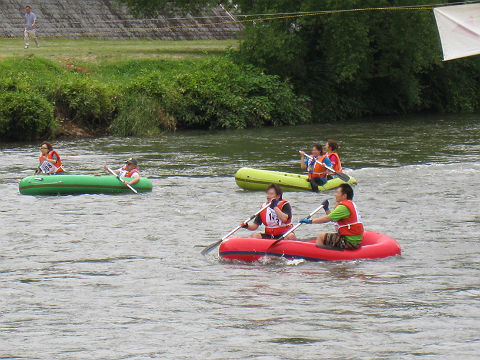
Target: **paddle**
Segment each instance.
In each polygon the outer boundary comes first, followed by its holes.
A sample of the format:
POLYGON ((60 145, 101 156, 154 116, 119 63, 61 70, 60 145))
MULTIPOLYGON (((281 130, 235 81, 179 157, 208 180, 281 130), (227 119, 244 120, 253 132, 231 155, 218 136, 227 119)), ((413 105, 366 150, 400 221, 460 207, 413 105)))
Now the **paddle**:
MULTIPOLYGON (((123 181, 120 176, 111 169, 108 167, 105 168, 113 175, 117 177, 119 181, 123 183, 123 181)), ((125 184, 130 190, 136 194, 139 192, 129 184, 125 184)))
MULTIPOLYGON (((299 227, 304 223, 299 222, 288 231, 285 233, 278 239, 272 243, 269 247, 270 248, 276 245, 277 244, 291 233, 295 231, 298 227, 299 227)), ((320 206, 311 212, 306 218, 309 219, 316 213, 321 209, 325 206, 324 205, 320 205, 320 206)))
MULTIPOLYGON (((202 255, 206 255, 208 253, 216 247, 222 242, 232 235, 242 227, 239 225, 223 237, 223 238, 216 242, 209 245, 204 249, 201 252, 202 255)), ((271 202, 264 206, 254 214, 247 218, 243 223, 248 224, 248 222, 252 220, 259 214, 266 209, 271 205, 271 202)))
MULTIPOLYGON (((315 161, 323 166, 327 169, 334 173, 343 181, 348 183, 350 179, 351 178, 347 175, 346 174, 337 172, 332 168, 323 163, 322 163, 317 160, 315 160, 315 161)), ((306 157, 310 159, 314 159, 311 156, 303 152, 306 157)), ((303 151, 299 150, 300 153, 303 153, 301 152, 303 151)))

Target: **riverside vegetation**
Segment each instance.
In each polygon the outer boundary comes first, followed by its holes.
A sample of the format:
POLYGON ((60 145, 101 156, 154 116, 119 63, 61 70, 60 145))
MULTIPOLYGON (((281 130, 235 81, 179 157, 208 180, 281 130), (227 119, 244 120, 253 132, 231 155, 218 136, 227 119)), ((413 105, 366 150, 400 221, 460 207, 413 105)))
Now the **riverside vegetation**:
MULTIPOLYGON (((124 136, 154 135, 166 130, 183 129, 212 129, 288 125, 317 121, 331 121, 379 115, 392 115, 423 112, 458 113, 472 113, 480 110, 480 56, 443 63, 438 35, 431 9, 389 11, 385 10, 338 13, 283 19, 247 24, 238 48, 223 52, 217 48, 212 55, 160 58, 148 58, 162 42, 150 41, 150 53, 146 54, 138 47, 126 47, 134 50, 125 53, 114 50, 123 60, 92 61, 90 57, 95 53, 94 47, 82 58, 70 66, 54 59, 19 56, 0 58, 0 137, 16 140, 31 139, 53 135, 61 122, 71 122, 98 134, 109 133, 124 136)), ((243 1, 237 3, 245 14, 272 13, 415 5, 417 1, 407 0, 325 0, 320 6, 316 0, 243 1)), ((162 11, 167 0, 122 0, 136 13, 162 11)), ((196 4, 200 7, 214 4, 215 0, 199 0, 196 4)), ((189 0, 178 0, 175 5, 189 9, 189 0)), ((106 50, 97 47, 97 51, 105 56, 106 50)))
MULTIPOLYGON (((237 0, 225 3, 239 8, 244 15, 250 14, 253 19, 262 17, 254 14, 273 14, 274 20, 245 23, 246 28, 242 35, 237 59, 243 63, 253 64, 269 74, 274 74, 294 85, 296 94, 308 96, 313 121, 330 121, 380 115, 392 115, 423 112, 456 113, 472 113, 480 110, 480 56, 443 62, 439 38, 432 7, 452 4, 447 0, 288 0, 237 0)), ((117 0, 128 6, 133 13, 144 15, 165 11, 172 0, 117 0)), ((216 4, 218 0, 174 0, 175 6, 191 11, 216 4)))
POLYGON ((110 133, 121 136, 144 136, 155 135, 165 130, 186 129, 209 129, 259 127, 265 125, 279 125, 306 122, 311 118, 306 98, 295 94, 292 85, 275 75, 266 75, 258 67, 237 64, 227 55, 219 56, 176 59, 137 59, 75 64, 70 62, 65 65, 49 59, 33 57, 11 57, 0 60, 0 138, 14 140, 28 140, 55 135, 63 122, 73 123, 93 134, 110 133))

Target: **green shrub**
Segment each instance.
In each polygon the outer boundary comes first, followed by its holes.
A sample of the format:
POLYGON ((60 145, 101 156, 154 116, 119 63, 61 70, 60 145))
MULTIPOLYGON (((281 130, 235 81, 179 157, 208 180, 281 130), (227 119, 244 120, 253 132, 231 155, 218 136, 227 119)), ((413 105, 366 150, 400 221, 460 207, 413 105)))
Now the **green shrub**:
POLYGON ((175 119, 170 115, 165 113, 163 109, 155 98, 148 97, 144 95, 136 95, 123 97, 120 103, 118 110, 118 116, 113 120, 112 127, 113 133, 118 136, 154 136, 159 134, 166 130, 173 131, 176 129, 175 119))
POLYGON ((480 111, 480 62, 477 58, 473 57, 471 58, 461 59, 444 63, 425 74, 422 80, 424 84, 424 102, 427 108, 438 112, 459 113, 471 113, 480 111))
POLYGON ((281 80, 276 76, 263 74, 259 69, 252 66, 241 66, 235 63, 228 57, 219 57, 196 63, 183 71, 169 73, 155 71, 138 78, 126 88, 126 93, 135 93, 153 97, 158 101, 158 105, 163 108, 164 112, 173 115, 178 128, 212 129, 221 128, 238 128, 257 127, 267 125, 275 126, 308 122, 310 118, 310 114, 305 97, 296 96, 291 85, 281 80))
POLYGON ((44 98, 37 93, 31 91, 16 90, 12 91, 0 91, 0 138, 4 139, 24 141, 37 139, 43 137, 47 137, 53 134, 57 126, 53 116, 53 106, 44 98))
POLYGON ((53 99, 55 103, 56 116, 73 121, 79 124, 90 128, 101 127, 106 127, 109 125, 114 113, 115 107, 113 90, 102 84, 96 80, 82 75, 74 75, 61 81, 58 85, 53 95, 53 99))
POLYGON ((50 60, 35 57, 15 57, 2 59, 0 62, 0 81, 7 79, 13 80, 18 85, 27 90, 35 90, 42 94, 49 94, 54 87, 55 80, 66 77, 66 70, 61 67, 61 66, 50 60))
POLYGON ((66 69, 50 61, 32 58, 0 60, 0 91, 20 91, 31 94, 42 94, 54 106, 55 118, 68 120, 91 130, 98 128, 103 131, 109 127, 114 134, 125 136, 137 136, 154 135, 164 131, 171 131, 177 129, 210 129, 258 127, 268 125, 276 126, 302 123, 310 121, 309 105, 306 98, 295 95, 292 85, 275 75, 264 74, 258 67, 238 65, 229 56, 191 60, 143 60, 113 63, 105 63, 92 67, 98 72, 76 73, 66 69))
POLYGON ((11 91, 16 91, 21 90, 25 91, 27 90, 24 85, 24 83, 13 77, 0 77, 0 92, 11 91))

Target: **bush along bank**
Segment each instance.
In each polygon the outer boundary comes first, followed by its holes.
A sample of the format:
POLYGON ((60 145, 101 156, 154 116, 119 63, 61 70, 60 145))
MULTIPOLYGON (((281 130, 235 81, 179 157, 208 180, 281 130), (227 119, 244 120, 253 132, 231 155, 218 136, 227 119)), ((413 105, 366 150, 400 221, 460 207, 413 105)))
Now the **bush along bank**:
POLYGON ((63 66, 49 60, 38 58, 7 58, 0 61, 0 138, 11 140, 29 140, 56 136, 63 122, 73 123, 93 134, 112 134, 122 136, 148 136, 178 129, 220 129, 291 125, 309 122, 311 117, 307 97, 296 96, 291 85, 274 75, 265 75, 256 67, 238 65, 228 56, 189 60, 134 60, 116 63, 90 64, 87 71, 82 71, 82 66, 73 67, 63 66))
POLYGON ((27 89, 20 85, 10 82, 0 81, 0 139, 23 140, 31 140, 43 137, 49 137, 55 133, 58 125, 54 118, 54 110, 52 104, 43 96, 39 92, 32 89, 27 89))

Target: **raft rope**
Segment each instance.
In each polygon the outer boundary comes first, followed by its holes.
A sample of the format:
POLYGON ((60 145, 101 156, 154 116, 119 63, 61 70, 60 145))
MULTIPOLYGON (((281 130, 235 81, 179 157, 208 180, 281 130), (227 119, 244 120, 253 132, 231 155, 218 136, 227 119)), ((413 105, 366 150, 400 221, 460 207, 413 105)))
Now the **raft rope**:
MULTIPOLYGON (((37 36, 41 38, 84 37, 92 37, 96 35, 106 35, 119 33, 138 32, 145 32, 180 29, 208 27, 226 25, 251 23, 278 20, 291 19, 325 15, 361 12, 384 11, 429 11, 438 6, 450 6, 464 4, 471 4, 480 2, 480 1, 465 1, 445 4, 418 5, 387 7, 376 7, 329 10, 324 10, 305 12, 279 13, 242 15, 235 15, 235 17, 254 17, 248 19, 214 22, 208 23, 176 25, 159 27, 137 28, 113 30, 93 32, 84 32, 68 33, 37 36)), ((183 19, 203 19, 209 17, 188 17, 183 19)), ((165 18, 165 21, 182 19, 180 18, 165 18)), ((150 21, 154 20, 163 21, 162 19, 147 19, 150 21)), ((137 21, 145 21, 145 19, 138 19, 137 21)), ((2 39, 13 39, 3 37, 2 39)), ((131 19, 130 21, 136 21, 131 19)))

